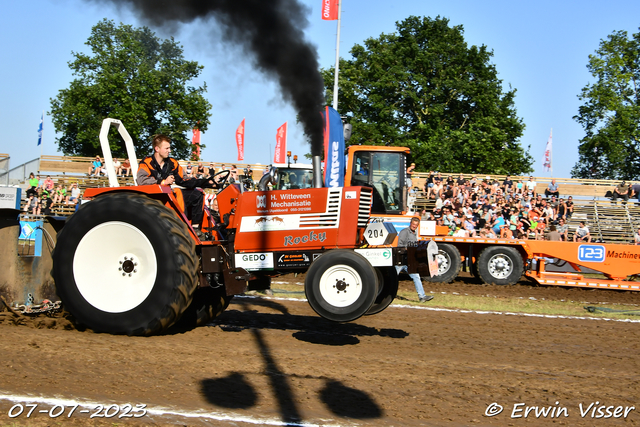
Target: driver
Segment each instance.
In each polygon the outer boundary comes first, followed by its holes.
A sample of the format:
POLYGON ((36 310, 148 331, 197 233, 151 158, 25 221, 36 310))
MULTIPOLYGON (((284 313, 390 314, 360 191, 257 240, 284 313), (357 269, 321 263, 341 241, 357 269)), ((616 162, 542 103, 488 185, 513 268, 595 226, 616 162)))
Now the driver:
POLYGON ((298 179, 296 174, 294 173, 290 173, 289 176, 289 188, 294 189, 299 188, 298 185, 298 179))
POLYGON ((140 163, 137 175, 137 185, 169 185, 176 184, 183 187, 182 191, 185 213, 196 233, 200 238, 204 237, 200 229, 203 218, 204 200, 203 192, 196 188, 217 188, 218 184, 210 179, 197 179, 193 178, 185 179, 183 170, 178 161, 169 156, 171 149, 171 141, 169 137, 163 134, 153 135, 152 146, 154 151, 153 155, 145 157, 140 163))

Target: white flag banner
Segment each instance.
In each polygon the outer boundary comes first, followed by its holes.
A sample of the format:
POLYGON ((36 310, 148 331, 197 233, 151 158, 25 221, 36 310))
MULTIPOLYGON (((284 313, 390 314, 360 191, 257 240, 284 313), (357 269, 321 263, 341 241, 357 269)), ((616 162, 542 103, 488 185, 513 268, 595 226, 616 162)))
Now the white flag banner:
POLYGON ((549 138, 547 142, 544 154, 543 161, 543 167, 546 172, 548 172, 552 170, 552 130, 551 130, 549 138))

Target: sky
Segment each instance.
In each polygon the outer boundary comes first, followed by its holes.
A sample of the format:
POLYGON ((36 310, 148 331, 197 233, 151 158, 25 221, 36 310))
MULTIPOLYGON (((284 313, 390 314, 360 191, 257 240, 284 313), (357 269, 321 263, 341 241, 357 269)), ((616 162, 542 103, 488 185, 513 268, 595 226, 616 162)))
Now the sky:
MULTIPOLYGON (((396 23, 412 15, 449 18, 451 26, 462 25, 467 45, 484 45, 494 53, 492 60, 505 89, 516 88, 515 109, 526 126, 520 144, 532 154, 535 177, 569 177, 578 157, 578 145, 585 132, 574 119, 582 102, 577 98, 582 88, 595 81, 587 69, 588 57, 598 49, 600 42, 615 31, 624 30, 631 35, 640 31, 640 3, 636 0, 612 0, 607 2, 588 0, 541 1, 533 2, 452 0, 437 2, 421 0, 399 0, 392 2, 364 0, 342 0, 340 56, 348 60, 353 45, 396 31, 396 23), (552 171, 544 171, 542 163, 545 146, 553 130, 552 171)), ((0 0, 2 11, 0 18, 0 153, 10 154, 12 168, 42 155, 62 155, 57 149, 55 132, 49 115, 50 101, 74 79, 68 64, 73 59, 72 52, 91 53, 85 43, 93 26, 104 18, 135 26, 146 25, 130 11, 112 6, 108 1, 94 2, 79 0, 33 0, 26 2, 0 0), (43 144, 37 147, 38 127, 44 110, 43 144)), ((272 163, 276 131, 285 121, 289 124, 288 149, 301 158, 310 151, 296 118, 295 110, 282 100, 278 86, 253 69, 250 61, 236 48, 211 37, 208 27, 216 24, 200 22, 173 29, 149 27, 162 38, 173 36, 183 46, 185 58, 202 64, 205 70, 195 84, 207 83, 207 99, 213 105, 210 129, 201 136, 203 160, 228 163, 272 163), (234 137, 236 128, 246 118, 244 162, 238 162, 234 137)), ((298 0, 308 7, 308 21, 305 31, 306 39, 316 47, 320 66, 327 68, 335 65, 337 21, 322 21, 320 0, 298 0)))

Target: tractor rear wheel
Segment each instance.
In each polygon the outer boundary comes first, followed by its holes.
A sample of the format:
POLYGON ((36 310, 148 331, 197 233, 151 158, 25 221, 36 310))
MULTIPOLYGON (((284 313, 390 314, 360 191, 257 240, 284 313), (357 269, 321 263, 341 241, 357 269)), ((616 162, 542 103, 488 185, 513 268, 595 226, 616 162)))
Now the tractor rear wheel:
POLYGON ((332 321, 345 322, 354 320, 365 314, 372 306, 378 295, 378 279, 373 267, 363 256, 353 251, 336 249, 327 252, 313 262, 306 275, 305 284, 306 297, 314 311, 321 316, 332 321))
POLYGON ((180 329, 190 329, 201 326, 207 325, 224 312, 228 306, 233 296, 227 296, 224 285, 216 288, 208 287, 199 287, 194 291, 192 302, 182 315, 175 326, 180 329))
POLYGON ((198 283, 197 267, 198 263, 194 242, 190 236, 187 227, 174 212, 159 202, 142 194, 118 191, 100 196, 82 206, 68 221, 59 234, 53 254, 53 276, 58 294, 67 310, 81 323, 96 331, 116 334, 149 335, 164 331, 176 321, 189 304, 198 283))

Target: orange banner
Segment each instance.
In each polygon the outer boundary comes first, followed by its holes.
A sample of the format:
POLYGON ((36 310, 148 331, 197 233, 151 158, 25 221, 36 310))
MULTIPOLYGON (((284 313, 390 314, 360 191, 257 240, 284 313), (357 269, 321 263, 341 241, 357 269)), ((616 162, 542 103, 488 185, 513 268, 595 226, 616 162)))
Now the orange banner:
POLYGON ((278 128, 276 136, 276 143, 274 157, 274 163, 285 163, 286 146, 287 138, 287 121, 282 126, 278 128))
POLYGON ((245 132, 245 120, 244 118, 236 131, 236 140, 238 152, 238 161, 240 161, 244 160, 244 154, 245 132))
POLYGON ((338 16, 339 0, 322 0, 322 20, 337 20, 338 16))

